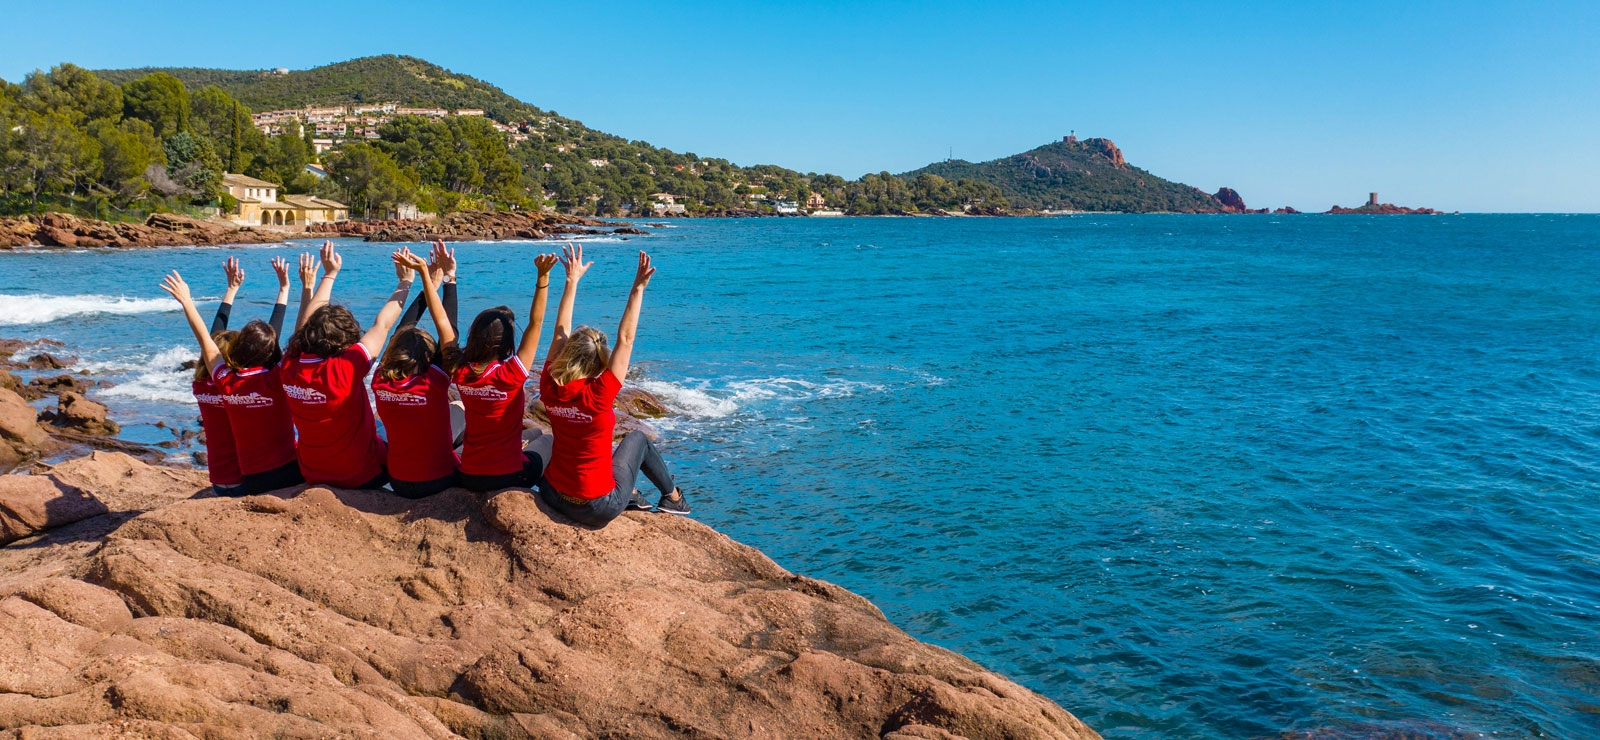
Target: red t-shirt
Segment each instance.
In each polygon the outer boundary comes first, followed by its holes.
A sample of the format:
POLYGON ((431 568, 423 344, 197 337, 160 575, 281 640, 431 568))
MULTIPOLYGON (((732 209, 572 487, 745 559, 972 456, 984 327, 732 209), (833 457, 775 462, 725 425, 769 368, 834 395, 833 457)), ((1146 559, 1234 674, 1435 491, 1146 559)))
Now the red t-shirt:
POLYGON ((615 419, 613 404, 622 384, 609 369, 594 378, 579 378, 558 387, 551 374, 551 363, 547 361, 541 374, 540 397, 546 408, 554 436, 552 458, 545 472, 545 479, 561 494, 591 500, 605 495, 616 487, 612 467, 612 442, 615 419))
POLYGON ((201 421, 204 432, 209 480, 215 486, 236 486, 242 483, 242 473, 240 469, 236 442, 228 417, 227 406, 221 392, 210 378, 192 382, 192 389, 200 410, 201 421))
POLYGON ((235 444, 239 468, 245 476, 272 471, 296 461, 295 435, 289 409, 276 367, 248 369, 237 371, 220 364, 213 372, 213 381, 222 394, 235 444))
POLYGON ((513 474, 523 469, 522 436, 526 399, 524 384, 528 378, 528 371, 514 353, 508 360, 490 364, 482 373, 474 376, 471 367, 464 365, 454 371, 453 378, 465 410, 466 426, 460 469, 466 475, 493 476, 513 474))
POLYGON ((298 452, 302 473, 309 483, 348 488, 366 484, 381 474, 386 457, 386 443, 377 435, 375 419, 364 381, 373 363, 364 346, 357 342, 335 357, 327 358, 305 355, 285 357, 280 366, 282 384, 299 438, 298 452))
POLYGON ((436 366, 430 366, 425 373, 401 380, 374 378, 372 386, 378 413, 388 434, 388 470, 392 479, 409 482, 426 482, 438 480, 455 472, 460 462, 452 447, 453 441, 450 419, 448 391, 451 378, 436 366))

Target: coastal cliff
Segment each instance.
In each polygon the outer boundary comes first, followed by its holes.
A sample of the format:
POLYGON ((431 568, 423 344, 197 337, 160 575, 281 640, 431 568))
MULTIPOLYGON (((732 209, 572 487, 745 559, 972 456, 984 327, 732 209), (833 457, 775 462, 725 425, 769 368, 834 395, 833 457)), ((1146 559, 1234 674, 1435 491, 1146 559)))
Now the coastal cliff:
POLYGON ((0 549, 0 738, 134 735, 146 737, 325 736, 407 738, 993 738, 1085 740, 1099 735, 1050 701, 952 652, 916 641, 888 622, 874 605, 842 588, 788 572, 758 552, 690 519, 631 512, 601 530, 568 523, 523 489, 479 497, 457 488, 418 502, 381 493, 304 487, 239 499, 210 497, 202 472, 149 465, 124 454, 98 452, 24 475, 0 476, 0 510, 59 514, 53 528, 0 549))

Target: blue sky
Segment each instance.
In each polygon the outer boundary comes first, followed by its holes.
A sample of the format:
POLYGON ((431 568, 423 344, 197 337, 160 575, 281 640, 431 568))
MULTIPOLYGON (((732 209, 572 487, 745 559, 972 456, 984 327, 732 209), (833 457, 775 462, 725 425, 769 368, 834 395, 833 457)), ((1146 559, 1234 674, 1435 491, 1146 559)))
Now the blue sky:
POLYGON ((854 177, 869 171, 905 171, 953 153, 976 162, 1023 151, 1068 133, 1112 138, 1134 165, 1209 190, 1230 185, 1253 206, 1291 205, 1304 210, 1359 204, 1372 189, 1391 202, 1465 211, 1600 211, 1600 3, 1209 3, 983 3, 901 2, 544 4, 412 2, 358 3, 0 2, 0 77, 18 81, 29 71, 67 60, 91 68, 144 66, 307 67, 384 52, 414 55, 491 82, 522 99, 610 132, 682 151, 854 177))

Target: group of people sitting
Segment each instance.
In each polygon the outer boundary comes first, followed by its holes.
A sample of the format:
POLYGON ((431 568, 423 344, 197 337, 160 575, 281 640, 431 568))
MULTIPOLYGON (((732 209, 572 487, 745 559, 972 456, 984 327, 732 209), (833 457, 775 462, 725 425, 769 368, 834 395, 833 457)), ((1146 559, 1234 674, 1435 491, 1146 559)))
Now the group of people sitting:
POLYGON ((202 352, 192 389, 200 406, 211 483, 219 496, 255 495, 303 483, 358 489, 387 489, 404 498, 423 498, 455 486, 482 493, 512 487, 534 488, 549 506, 577 522, 600 527, 628 509, 650 510, 651 506, 633 486, 641 470, 661 492, 656 510, 688 515, 689 505, 651 440, 639 430, 628 433, 613 450, 614 401, 628 372, 644 291, 655 270, 642 250, 613 348, 602 331, 571 324, 578 284, 593 262, 584 263, 582 246, 567 245, 562 253, 536 256, 537 279, 527 327, 518 337, 513 310, 502 305, 478 313, 460 347, 456 318, 456 263, 453 251, 436 241, 427 260, 403 247, 391 254, 399 283, 365 332, 348 308, 329 302, 342 260, 331 242, 324 242, 319 260, 302 253, 298 268, 302 291, 294 331, 284 348, 279 343, 290 289, 289 262, 281 257, 272 259, 280 290, 269 321, 254 320, 234 332, 226 327, 244 274, 236 257, 224 263, 228 289, 208 331, 183 278, 174 270, 161 287, 179 301, 202 352), (550 433, 525 428, 526 382, 535 363, 547 306, 550 273, 559 261, 566 275, 554 332, 539 379, 539 396, 549 416, 550 433), (422 295, 401 315, 416 275, 423 281, 422 295), (436 326, 437 339, 418 325, 425 306, 436 326), (381 419, 388 439, 378 434, 377 419, 381 419))

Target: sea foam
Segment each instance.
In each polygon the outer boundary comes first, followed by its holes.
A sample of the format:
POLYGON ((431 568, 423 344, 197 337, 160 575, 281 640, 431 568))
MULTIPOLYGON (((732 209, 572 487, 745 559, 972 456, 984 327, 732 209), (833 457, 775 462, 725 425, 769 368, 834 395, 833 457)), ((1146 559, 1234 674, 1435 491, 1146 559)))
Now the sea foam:
POLYGON ((83 315, 126 315, 179 310, 178 305, 169 299, 148 299, 94 295, 62 296, 36 294, 32 295, 0 295, 0 325, 27 325, 45 323, 72 316, 83 315))

